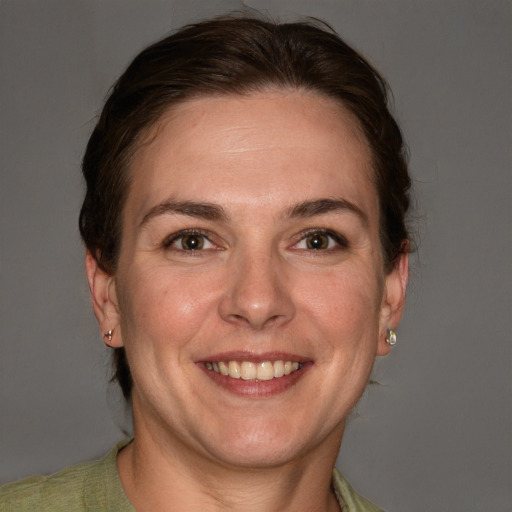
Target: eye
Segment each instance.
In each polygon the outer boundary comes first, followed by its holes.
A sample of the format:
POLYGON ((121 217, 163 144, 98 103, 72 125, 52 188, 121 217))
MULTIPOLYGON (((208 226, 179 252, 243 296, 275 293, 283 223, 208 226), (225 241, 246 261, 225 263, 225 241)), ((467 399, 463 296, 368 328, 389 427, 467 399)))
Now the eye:
POLYGON ((216 248, 214 244, 210 241, 206 235, 200 232, 194 231, 187 231, 174 234, 164 242, 164 247, 169 248, 174 250, 192 252, 216 248))
POLYGON ((183 236, 179 238, 181 247, 184 250, 199 250, 203 249, 206 238, 202 235, 192 234, 188 234, 183 236))
POLYGON ((316 230, 308 232, 295 246, 296 249, 300 249, 312 251, 333 250, 340 248, 348 248, 348 243, 345 237, 335 232, 322 230, 316 230))
POLYGON ((328 236, 322 233, 309 234, 305 239, 305 242, 308 249, 313 250, 325 249, 329 248, 329 244, 331 240, 328 236))

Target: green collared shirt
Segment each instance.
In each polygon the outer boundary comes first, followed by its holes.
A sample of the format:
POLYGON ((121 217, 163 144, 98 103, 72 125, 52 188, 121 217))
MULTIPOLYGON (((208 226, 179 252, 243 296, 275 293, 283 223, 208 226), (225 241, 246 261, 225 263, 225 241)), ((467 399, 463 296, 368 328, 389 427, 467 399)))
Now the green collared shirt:
MULTIPOLYGON (((18 482, 0 487, 0 512, 136 512, 124 492, 115 464, 118 451, 129 442, 125 441, 118 444, 104 459, 71 467, 53 475, 32 477, 18 482)), ((337 469, 333 469, 332 484, 343 512, 383 512, 365 499, 357 495, 337 469)))

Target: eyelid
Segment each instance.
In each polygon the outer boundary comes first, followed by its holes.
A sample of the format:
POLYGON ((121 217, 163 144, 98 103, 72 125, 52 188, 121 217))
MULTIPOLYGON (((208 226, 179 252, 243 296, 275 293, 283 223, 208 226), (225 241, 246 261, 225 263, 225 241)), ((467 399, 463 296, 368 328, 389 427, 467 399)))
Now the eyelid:
POLYGON ((316 234, 323 235, 329 237, 336 243, 336 247, 333 247, 325 249, 302 249, 314 252, 322 252, 333 251, 339 249, 346 249, 349 247, 349 243, 346 237, 339 233, 333 230, 324 228, 311 228, 302 232, 297 235, 297 241, 292 245, 292 249, 297 248, 298 244, 304 241, 308 236, 316 234))
MULTIPOLYGON (((205 230, 198 228, 187 228, 171 234, 164 239, 161 246, 165 249, 172 249, 173 244, 181 238, 187 235, 195 235, 203 237, 211 244, 212 244, 214 249, 219 249, 220 247, 211 240, 212 234, 205 230)), ((196 254, 205 250, 209 250, 213 249, 209 247, 195 250, 189 250, 174 248, 175 251, 186 253, 196 253, 196 254)))

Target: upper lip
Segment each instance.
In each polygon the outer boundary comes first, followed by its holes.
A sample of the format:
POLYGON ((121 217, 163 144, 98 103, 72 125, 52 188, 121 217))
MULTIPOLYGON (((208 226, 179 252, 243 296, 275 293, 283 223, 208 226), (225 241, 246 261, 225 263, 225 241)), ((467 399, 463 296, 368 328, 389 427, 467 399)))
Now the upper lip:
POLYGON ((232 351, 228 352, 225 352, 209 355, 198 360, 197 362, 207 362, 230 361, 244 361, 256 363, 264 361, 280 361, 305 362, 310 360, 310 358, 296 354, 275 351, 258 353, 249 351, 232 351))

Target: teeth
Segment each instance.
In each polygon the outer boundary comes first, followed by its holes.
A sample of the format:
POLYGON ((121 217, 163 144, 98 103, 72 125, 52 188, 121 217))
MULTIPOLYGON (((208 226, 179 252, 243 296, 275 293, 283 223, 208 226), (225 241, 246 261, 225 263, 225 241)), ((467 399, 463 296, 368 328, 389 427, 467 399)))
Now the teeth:
POLYGON ((282 377, 284 374, 284 365, 283 361, 277 361, 273 363, 274 373, 274 377, 277 378, 282 377))
POLYGON ((228 365, 228 373, 230 377, 235 378, 240 378, 240 366, 238 362, 234 361, 230 361, 228 365))
POLYGON ((229 375, 229 369, 228 365, 222 361, 218 363, 219 370, 221 374, 225 376, 229 375))
POLYGON ((256 379, 257 375, 257 371, 256 366, 251 362, 247 362, 245 361, 241 363, 240 369, 240 373, 241 379, 246 380, 252 380, 256 379))
POLYGON ((257 379, 260 380, 270 380, 274 378, 274 368, 271 361, 265 361, 257 365, 257 379))
POLYGON ((255 363, 247 361, 237 362, 239 361, 232 361, 206 362, 205 365, 208 369, 229 377, 237 379, 261 381, 269 380, 287 375, 300 369, 302 365, 298 362, 278 360, 276 361, 263 361, 259 363, 255 363))

